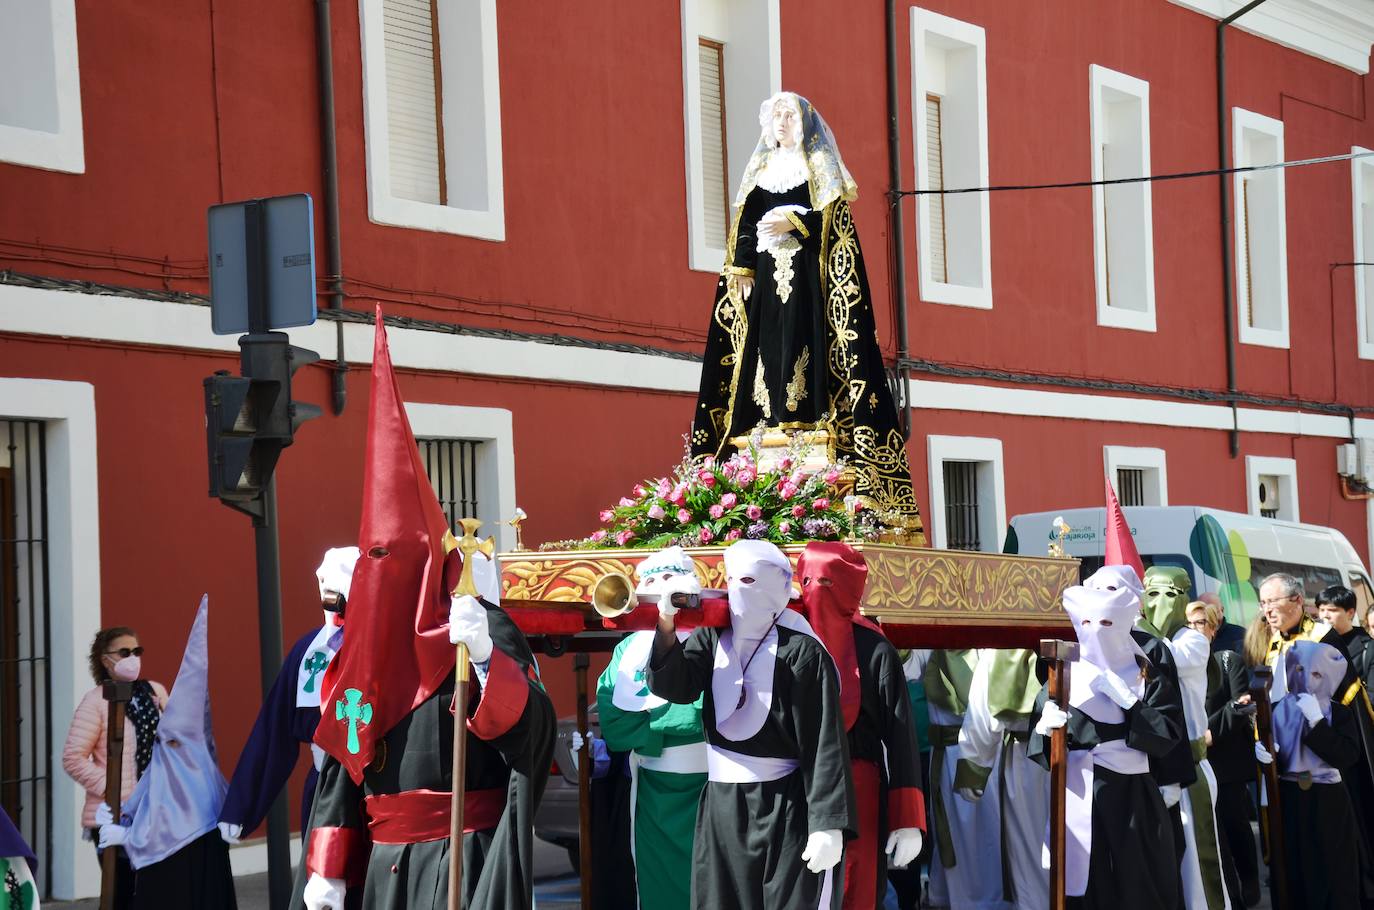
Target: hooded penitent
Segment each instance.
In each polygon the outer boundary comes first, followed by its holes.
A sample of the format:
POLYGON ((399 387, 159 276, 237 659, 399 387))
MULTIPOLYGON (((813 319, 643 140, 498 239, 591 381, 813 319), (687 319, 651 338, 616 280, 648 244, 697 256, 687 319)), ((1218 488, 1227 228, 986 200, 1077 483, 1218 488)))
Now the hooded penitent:
POLYGON ((1137 592, 1127 584, 1108 585, 1122 577, 1107 567, 1092 575, 1085 585, 1067 588, 1063 594, 1064 606, 1072 622, 1080 647, 1080 656, 1071 673, 1071 704, 1084 710, 1098 720, 1116 722, 1122 711, 1109 699, 1092 691, 1089 684, 1097 673, 1111 673, 1129 688, 1138 688, 1140 664, 1143 654, 1130 633, 1140 608, 1137 592))
POLYGON ((361 555, 351 576, 348 621, 349 631, 338 654, 324 674, 323 716, 314 741, 340 761, 355 782, 361 782, 364 769, 373 761, 375 745, 402 718, 432 695, 454 669, 455 651, 449 640, 447 625, 451 598, 445 583, 445 553, 442 542, 448 526, 423 467, 392 368, 385 329, 378 306, 359 544, 361 555))
POLYGON ((798 559, 797 573, 801 579, 801 598, 807 620, 834 660, 839 675, 841 708, 846 730, 852 728, 858 716, 861 702, 860 675, 854 641, 853 626, 860 623, 880 632, 877 626, 858 613, 867 577, 866 561, 860 552, 841 542, 813 542, 808 545, 798 559))
POLYGON ((1144 593, 1141 626, 1161 638, 1170 639, 1187 624, 1187 609, 1191 584, 1187 571, 1183 568, 1171 566, 1152 566, 1144 574, 1144 593))
POLYGON ((1285 691, 1275 693, 1273 712, 1273 733, 1280 768, 1283 775, 1301 777, 1308 775, 1316 783, 1335 783, 1341 780, 1340 772, 1312 752, 1303 742, 1309 725, 1297 703, 1299 695, 1306 693, 1316 698, 1324 718, 1330 721, 1332 700, 1347 671, 1347 659, 1334 647, 1320 642, 1297 641, 1282 655, 1280 668, 1285 691))
POLYGON ((212 734, 208 682, 208 595, 201 600, 178 673, 160 721, 150 764, 122 811, 131 821, 124 847, 132 864, 137 870, 161 861, 216 827, 228 784, 218 767, 212 734))

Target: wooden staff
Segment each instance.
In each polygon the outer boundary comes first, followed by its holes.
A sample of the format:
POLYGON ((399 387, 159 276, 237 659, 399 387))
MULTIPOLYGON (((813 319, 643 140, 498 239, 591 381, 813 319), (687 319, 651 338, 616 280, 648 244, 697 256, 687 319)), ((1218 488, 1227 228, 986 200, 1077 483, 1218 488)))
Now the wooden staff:
MULTIPOLYGON (((125 682, 108 679, 102 683, 102 694, 108 704, 106 753, 107 765, 105 801, 110 807, 115 823, 119 822, 121 815, 122 785, 122 774, 125 738, 124 732, 126 705, 132 698, 133 690, 132 682, 125 682)), ((102 852, 102 869, 100 910, 114 910, 116 894, 116 867, 117 847, 109 847, 102 852)))
POLYGON ((587 681, 589 658, 586 653, 576 653, 573 660, 576 684, 576 701, 577 723, 583 740, 578 762, 579 819, 580 907, 593 908, 591 883, 592 871, 590 786, 592 767, 591 733, 589 727, 588 704, 588 685, 587 681))
MULTIPOLYGON (((448 910, 460 910, 462 901, 463 849, 466 758, 466 718, 470 673, 468 648, 463 642, 456 645, 454 738, 453 745, 448 910)), ((445 547, 451 550, 454 545, 460 552, 463 564, 460 578, 451 595, 479 597, 473 578, 473 555, 479 552, 491 559, 495 551, 494 541, 490 538, 479 542, 474 534, 482 523, 476 519, 466 518, 460 520, 465 535, 450 547, 451 535, 445 535, 445 547)))
POLYGON ((1253 669, 1250 690, 1251 698, 1256 707, 1255 717, 1258 739, 1274 760, 1267 764, 1259 763, 1260 784, 1268 796, 1265 814, 1266 825, 1261 825, 1265 858, 1269 865, 1279 908, 1288 908, 1288 891, 1284 861, 1285 851, 1279 789, 1277 758, 1272 729, 1272 706, 1270 695, 1273 679, 1273 670, 1267 666, 1253 669))
MULTIPOLYGON (((1050 910, 1063 910, 1066 906, 1066 803, 1068 744, 1066 726, 1053 730, 1050 739, 1050 765, 1051 787, 1050 814, 1050 910)), ((1038 653, 1048 664, 1048 698, 1064 711, 1068 712, 1068 702, 1070 671, 1069 663, 1078 659, 1078 643, 1046 638, 1040 641, 1038 653)))

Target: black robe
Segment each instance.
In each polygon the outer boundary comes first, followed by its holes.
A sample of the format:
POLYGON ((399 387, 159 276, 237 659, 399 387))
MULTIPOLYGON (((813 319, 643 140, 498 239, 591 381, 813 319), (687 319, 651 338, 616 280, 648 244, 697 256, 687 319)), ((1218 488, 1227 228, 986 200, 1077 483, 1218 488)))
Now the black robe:
MULTIPOLYGON (((1163 910, 1182 907, 1182 888, 1174 825, 1160 794, 1155 765, 1169 769, 1169 758, 1185 735, 1181 699, 1176 678, 1150 667, 1143 696, 1126 713, 1122 723, 1100 723, 1075 707, 1068 707, 1067 736, 1069 750, 1091 749, 1102 743, 1119 740, 1150 757, 1151 774, 1120 774, 1098 765, 1094 769, 1091 848, 1086 891, 1081 898, 1070 898, 1070 905, 1090 910, 1163 910)), ((1048 770, 1050 763, 1050 737, 1034 732, 1049 695, 1046 687, 1038 694, 1031 719, 1028 757, 1048 770)))
MULTIPOLYGON (((486 740, 468 729, 465 787, 470 792, 499 788, 506 790, 505 809, 496 826, 466 834, 463 839, 463 907, 472 910, 528 910, 533 906, 533 820, 547 781, 556 729, 553 705, 535 675, 533 655, 522 634, 501 608, 485 603, 494 649, 485 692, 473 672, 467 716, 475 721, 488 694, 509 703, 514 687, 525 686, 522 713, 486 740), (516 677, 496 672, 502 655, 519 668, 516 677)), ((341 870, 312 866, 317 836, 367 837, 364 798, 421 790, 452 792, 453 676, 385 735, 359 787, 332 755, 324 761, 316 796, 306 860, 309 870, 335 879, 341 870)), ((374 910, 442 910, 448 903, 449 840, 445 837, 412 844, 372 843, 363 888, 350 887, 349 905, 374 910)))
POLYGON ((1214 652, 1208 674, 1207 713, 1212 742, 1208 749, 1208 759, 1217 781, 1216 814, 1228 890, 1234 910, 1247 906, 1243 896, 1259 896, 1259 863, 1254 833, 1251 827, 1253 803, 1248 787, 1256 781, 1254 709, 1237 706, 1235 701, 1249 692, 1249 671, 1239 653, 1227 650, 1214 652))
MULTIPOLYGON (((776 780, 752 783, 707 782, 699 805, 693 855, 692 906, 698 910, 811 910, 818 906, 824 876, 810 873, 801 857, 811 832, 839 829, 847 839, 855 836, 855 802, 835 668, 823 646, 810 635, 778 626, 772 704, 761 728, 753 735, 737 742, 718 733, 711 681, 720 629, 702 627, 662 652, 657 640, 647 673, 650 691, 674 703, 688 704, 703 696, 703 729, 708 745, 744 755, 796 760, 796 770, 776 780)), ((842 892, 842 862, 835 867, 829 907, 839 910, 842 892)))
POLYGON ((196 908, 200 910, 237 910, 234 882, 227 845, 220 835, 218 828, 214 828, 162 860, 137 870, 131 907, 135 910, 166 910, 173 907, 196 908))

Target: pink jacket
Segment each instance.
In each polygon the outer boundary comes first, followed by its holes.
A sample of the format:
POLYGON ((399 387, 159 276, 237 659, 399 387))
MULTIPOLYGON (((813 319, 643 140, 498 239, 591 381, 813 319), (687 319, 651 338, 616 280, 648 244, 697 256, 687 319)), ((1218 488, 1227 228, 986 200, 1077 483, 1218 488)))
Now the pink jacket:
MULTIPOLYGON (((76 708, 63 749, 62 763, 65 770, 85 791, 86 799, 82 817, 82 827, 94 827, 96 810, 104 800, 107 768, 106 753, 107 719, 108 706, 103 697, 101 687, 97 686, 87 692, 76 708)), ((135 782, 135 730, 132 722, 126 718, 121 793, 125 800, 132 793, 135 782)), ((167 692, 160 683, 151 682, 160 708, 166 705, 167 692)))

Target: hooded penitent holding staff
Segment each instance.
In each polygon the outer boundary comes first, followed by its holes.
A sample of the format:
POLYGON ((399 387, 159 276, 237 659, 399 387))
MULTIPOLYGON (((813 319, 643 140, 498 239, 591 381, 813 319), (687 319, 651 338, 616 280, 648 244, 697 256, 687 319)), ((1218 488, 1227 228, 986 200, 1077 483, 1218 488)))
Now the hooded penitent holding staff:
POLYGON ((909 464, 876 337, 872 302, 850 204, 857 196, 857 185, 842 161, 830 127, 807 100, 787 91, 765 100, 759 113, 763 133, 742 177, 709 329, 691 443, 693 456, 721 455, 731 448, 730 440, 762 423, 785 430, 825 428, 835 457, 844 459, 856 470, 855 492, 889 526, 902 528, 923 543, 921 519, 912 491, 909 464))

